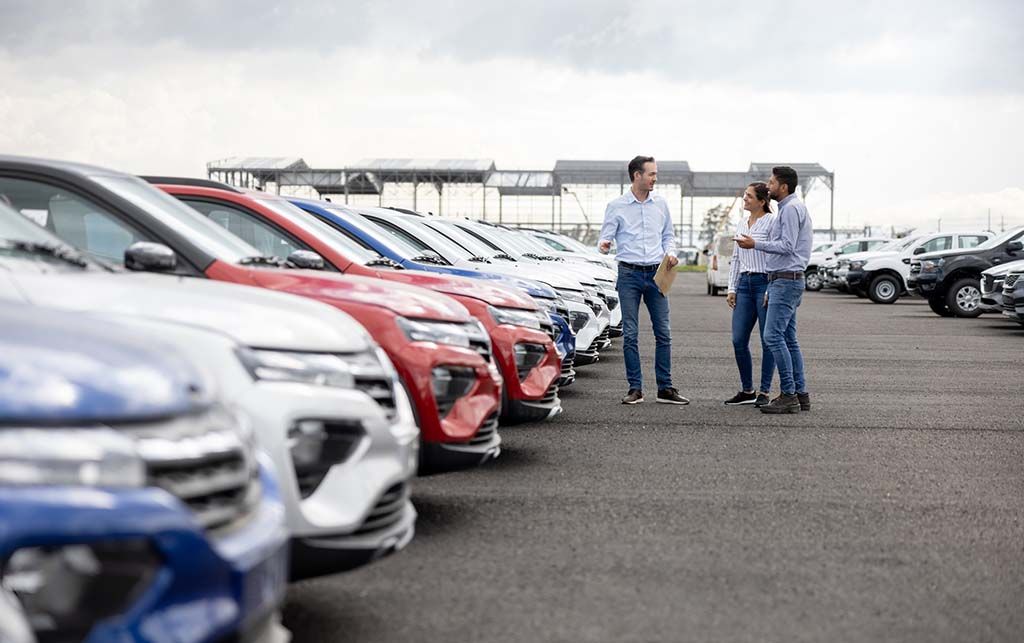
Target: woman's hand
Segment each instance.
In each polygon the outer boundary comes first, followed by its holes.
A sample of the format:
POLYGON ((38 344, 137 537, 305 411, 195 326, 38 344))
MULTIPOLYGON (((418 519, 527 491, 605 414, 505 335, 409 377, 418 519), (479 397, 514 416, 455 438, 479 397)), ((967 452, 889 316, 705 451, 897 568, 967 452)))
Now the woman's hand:
POLYGON ((727 294, 726 301, 731 309, 734 309, 736 305, 736 292, 730 292, 727 294))

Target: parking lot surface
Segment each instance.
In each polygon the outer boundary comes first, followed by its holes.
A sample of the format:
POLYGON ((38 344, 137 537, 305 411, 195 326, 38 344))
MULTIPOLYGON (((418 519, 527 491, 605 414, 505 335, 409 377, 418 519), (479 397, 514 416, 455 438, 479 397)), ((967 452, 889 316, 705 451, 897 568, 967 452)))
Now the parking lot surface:
POLYGON ((413 497, 420 514, 416 538, 404 552, 354 572, 291 586, 284 617, 296 641, 409 641, 832 640, 1021 640, 1024 623, 1024 329, 992 316, 975 320, 939 318, 920 300, 903 300, 889 307, 830 292, 806 293, 798 318, 814 410, 799 415, 766 416, 749 407, 723 407, 738 385, 724 297, 708 297, 702 274, 680 274, 672 293, 673 371, 676 385, 693 403, 687 407, 653 404, 653 338, 645 311, 640 314, 648 402, 631 408, 618 403, 626 391, 619 340, 598 364, 580 369, 577 384, 563 391, 564 415, 549 423, 503 428, 503 456, 483 468, 417 480, 413 497))

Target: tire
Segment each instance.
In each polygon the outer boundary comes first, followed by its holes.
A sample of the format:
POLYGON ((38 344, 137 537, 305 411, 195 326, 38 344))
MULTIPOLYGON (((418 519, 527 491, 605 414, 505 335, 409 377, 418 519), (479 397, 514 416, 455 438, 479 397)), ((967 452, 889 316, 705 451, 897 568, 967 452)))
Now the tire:
POLYGON ((707 287, 707 294, 710 295, 712 294, 712 287, 709 281, 706 285, 707 287))
POLYGON ((946 299, 942 296, 933 296, 928 298, 929 306, 933 312, 942 317, 951 317, 953 314, 946 305, 946 299))
POLYGON ((884 274, 874 278, 870 283, 867 294, 872 301, 879 304, 892 304, 899 298, 901 289, 897 279, 890 275, 884 274))
POLYGON ((961 318, 975 318, 983 314, 980 305, 980 284, 977 278, 962 278, 953 283, 946 295, 946 304, 951 313, 961 318))
POLYGON ((808 291, 820 291, 823 285, 821 278, 816 268, 807 270, 805 274, 805 289, 808 291))
POLYGON ((709 287, 711 288, 711 293, 709 293, 713 296, 717 296, 719 295, 719 291, 720 289, 716 286, 711 285, 713 286, 709 287))

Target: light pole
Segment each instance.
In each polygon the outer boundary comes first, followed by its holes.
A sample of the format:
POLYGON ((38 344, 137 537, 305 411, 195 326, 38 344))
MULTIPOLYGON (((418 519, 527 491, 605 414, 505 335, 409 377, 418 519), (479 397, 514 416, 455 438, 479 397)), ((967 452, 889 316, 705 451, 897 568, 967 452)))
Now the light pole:
POLYGON ((576 192, 575 192, 564 186, 562 188, 563 194, 569 194, 573 196, 579 207, 583 216, 587 228, 588 234, 591 227, 591 223, 584 207, 576 192))

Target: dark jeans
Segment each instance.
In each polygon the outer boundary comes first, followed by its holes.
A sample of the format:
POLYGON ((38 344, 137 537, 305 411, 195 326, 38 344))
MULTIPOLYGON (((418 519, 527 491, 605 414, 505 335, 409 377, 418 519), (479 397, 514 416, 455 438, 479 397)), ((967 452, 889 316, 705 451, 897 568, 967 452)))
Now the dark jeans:
POLYGON ((796 313, 801 301, 805 286, 804 280, 778 279, 769 283, 768 290, 769 301, 765 323, 764 341, 774 357, 779 373, 781 390, 785 394, 806 393, 803 357, 797 340, 796 327, 796 313))
POLYGON ((735 307, 732 316, 732 339, 735 356, 740 376, 742 390, 746 392, 753 391, 752 370, 752 355, 749 347, 750 337, 755 323, 757 323, 762 347, 762 359, 759 391, 766 393, 770 392, 775 366, 775 360, 765 341, 765 331, 767 311, 763 304, 768 284, 767 275, 741 274, 737 283, 735 307))
POLYGON ((671 371, 671 335, 669 323, 669 307, 667 297, 661 294, 654 281, 655 271, 643 272, 619 266, 618 271, 617 289, 622 310, 623 338, 623 351, 627 378, 630 389, 642 389, 642 372, 638 344, 638 319, 640 302, 642 298, 650 315, 656 340, 655 367, 657 385, 659 390, 672 388, 671 371))

